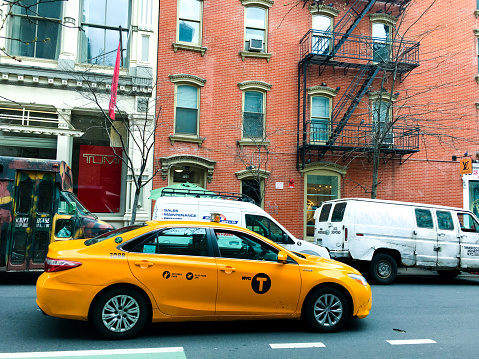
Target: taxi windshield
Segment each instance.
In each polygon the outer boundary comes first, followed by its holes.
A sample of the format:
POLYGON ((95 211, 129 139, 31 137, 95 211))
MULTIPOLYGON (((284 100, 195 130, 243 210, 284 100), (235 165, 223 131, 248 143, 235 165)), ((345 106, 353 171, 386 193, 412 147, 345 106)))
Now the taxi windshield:
POLYGON ((134 225, 121 228, 105 233, 93 238, 87 240, 83 243, 87 246, 101 242, 105 240, 122 234, 136 229, 140 228, 146 224, 141 224, 143 225, 134 225))

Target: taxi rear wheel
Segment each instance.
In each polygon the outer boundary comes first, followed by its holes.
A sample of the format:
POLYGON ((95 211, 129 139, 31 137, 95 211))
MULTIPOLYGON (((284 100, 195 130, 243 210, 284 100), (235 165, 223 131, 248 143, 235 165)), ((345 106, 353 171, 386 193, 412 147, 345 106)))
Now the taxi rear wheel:
POLYGON ((149 317, 146 301, 138 291, 130 288, 115 288, 102 293, 95 303, 92 312, 91 320, 95 328, 102 336, 112 339, 124 339, 131 338, 143 329, 149 317))
POLYGON ((347 321, 349 317, 349 308, 347 299, 341 291, 332 287, 323 287, 315 290, 307 299, 304 313, 306 322, 312 330, 325 333, 339 331, 347 321))

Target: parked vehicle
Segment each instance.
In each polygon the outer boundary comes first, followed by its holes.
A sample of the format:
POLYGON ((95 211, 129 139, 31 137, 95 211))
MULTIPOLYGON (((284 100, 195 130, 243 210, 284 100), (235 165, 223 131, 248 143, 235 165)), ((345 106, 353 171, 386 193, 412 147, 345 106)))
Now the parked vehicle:
POLYGON ((288 250, 330 258, 328 251, 324 247, 296 238, 263 209, 253 203, 249 197, 236 193, 191 190, 175 189, 163 190, 161 197, 156 200, 152 220, 199 220, 210 221, 213 214, 218 216, 219 222, 236 225, 247 228, 279 244, 288 250))
POLYGON ((366 318, 372 306, 370 286, 361 274, 353 268, 333 260, 290 252, 277 244, 245 228, 213 222, 168 220, 148 222, 144 225, 125 227, 86 241, 55 242, 50 245, 44 272, 37 281, 37 304, 45 314, 56 317, 91 321, 98 332, 107 338, 122 339, 134 336, 149 322, 203 321, 254 319, 304 319, 313 331, 324 332, 337 331, 352 318, 366 318))
POLYGON ((367 199, 354 198, 327 201, 315 212, 315 243, 324 245, 329 251, 332 258, 359 266, 365 263, 370 283, 389 284, 395 280, 398 266, 425 268, 438 271, 440 275, 449 278, 457 276, 461 271, 474 272, 479 270, 479 221, 471 211, 458 208, 414 203, 367 199))
POLYGON ((72 175, 71 170, 64 161, 7 157, 0 157, 0 269, 8 271, 24 271, 43 270, 45 258, 49 245, 52 241, 94 237, 114 229, 111 225, 100 220, 83 206, 72 190, 72 175))

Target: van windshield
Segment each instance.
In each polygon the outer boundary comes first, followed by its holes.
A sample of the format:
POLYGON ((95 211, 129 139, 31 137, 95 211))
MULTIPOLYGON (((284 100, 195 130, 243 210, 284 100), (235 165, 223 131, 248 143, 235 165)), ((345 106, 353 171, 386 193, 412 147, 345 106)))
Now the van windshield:
POLYGON ((69 192, 64 192, 66 191, 62 192, 63 196, 70 202, 74 202, 76 205, 77 210, 79 210, 82 214, 86 215, 90 215, 96 218, 97 218, 97 216, 90 212, 80 201, 76 195, 76 194, 69 192))

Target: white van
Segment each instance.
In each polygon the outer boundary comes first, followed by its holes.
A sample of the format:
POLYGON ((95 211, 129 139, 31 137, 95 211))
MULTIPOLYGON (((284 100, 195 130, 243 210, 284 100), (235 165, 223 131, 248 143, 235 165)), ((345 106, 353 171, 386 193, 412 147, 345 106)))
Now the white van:
POLYGON ((444 277, 453 278, 458 275, 460 271, 471 272, 479 271, 479 223, 477 218, 472 212, 458 208, 403 202, 380 200, 354 198, 326 201, 315 213, 315 242, 328 248, 331 258, 352 263, 359 267, 365 266, 371 283, 388 284, 395 280, 398 266, 413 267, 413 266, 435 270, 444 277))
POLYGON ((220 214, 220 223, 227 223, 247 228, 272 240, 289 250, 302 253, 320 256, 326 258, 330 258, 328 251, 324 247, 302 240, 296 238, 267 213, 263 209, 252 203, 235 200, 231 200, 216 198, 169 197, 163 196, 157 199, 155 205, 152 220, 199 220, 210 221, 212 214, 220 214))

